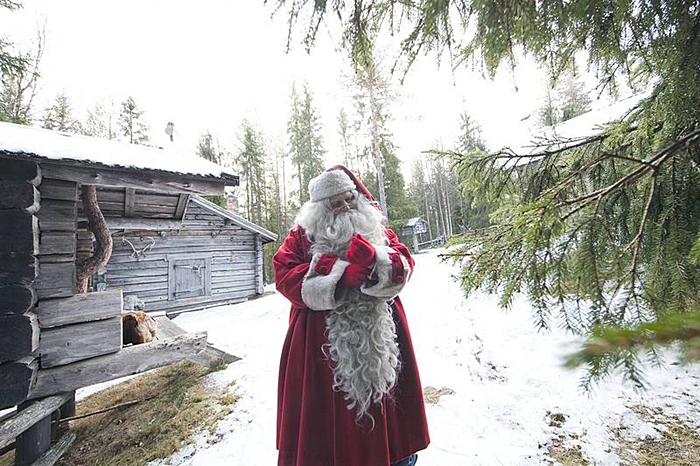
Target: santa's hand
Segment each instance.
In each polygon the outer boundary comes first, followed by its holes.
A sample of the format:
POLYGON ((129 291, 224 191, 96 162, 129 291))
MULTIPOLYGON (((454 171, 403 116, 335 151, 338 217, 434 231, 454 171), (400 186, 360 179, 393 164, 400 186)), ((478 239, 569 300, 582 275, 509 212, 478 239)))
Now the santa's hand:
POLYGON ((376 254, 373 246, 359 233, 351 238, 349 246, 346 255, 349 262, 365 267, 369 267, 374 263, 376 254))
POLYGON ((359 264, 350 263, 348 267, 345 270, 340 280, 340 284, 349 287, 359 287, 366 281, 368 277, 371 272, 371 268, 358 265, 359 264))

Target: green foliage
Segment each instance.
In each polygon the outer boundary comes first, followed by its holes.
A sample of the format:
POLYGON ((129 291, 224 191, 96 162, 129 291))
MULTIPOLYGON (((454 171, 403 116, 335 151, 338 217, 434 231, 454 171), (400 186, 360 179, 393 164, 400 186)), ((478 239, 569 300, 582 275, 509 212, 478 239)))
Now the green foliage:
MULTIPOLYGON (((37 31, 37 41, 34 46, 34 50, 10 56, 2 47, 8 48, 9 44, 0 41, 0 121, 26 125, 31 124, 33 116, 33 101, 36 95, 39 77, 39 68, 43 51, 44 41, 43 31, 37 31)), ((13 9, 14 2, 6 2, 3 6, 13 9)))
MULTIPOLYGON (((0 76, 8 76, 23 72, 29 65, 27 57, 12 51, 12 43, 9 42, 2 37, 0 37, 0 76)), ((19 2, 17 2, 10 0, 0 0, 0 9, 7 9, 12 11, 23 7, 19 2)))
POLYGON ((585 91, 582 82, 576 79, 573 73, 567 72, 560 78, 553 90, 554 98, 548 88, 546 103, 538 110, 538 122, 543 126, 553 126, 557 124, 568 120, 585 113, 590 110, 591 99, 585 91))
POLYGON ((308 200, 308 185, 310 180, 323 171, 323 156, 325 152, 321 132, 320 118, 317 111, 313 105, 313 98, 308 86, 304 85, 301 97, 296 91, 295 87, 292 88, 291 99, 291 114, 287 128, 292 166, 296 167, 297 171, 295 175, 299 186, 298 197, 300 206, 308 200))
POLYGON ((69 100, 65 92, 61 92, 56 97, 53 104, 45 110, 42 123, 42 127, 49 129, 65 132, 76 133, 82 133, 83 129, 79 121, 73 117, 71 105, 69 100))
POLYGON ((135 101, 131 96, 121 103, 121 111, 119 115, 119 125, 123 135, 130 144, 146 144, 149 139, 147 134, 148 128, 142 119, 143 111, 139 110, 135 101))
MULTIPOLYGON (((680 314, 692 319, 698 314, 700 209, 700 41, 700 11, 696 1, 650 2, 581 0, 544 2, 440 1, 400 2, 396 1, 351 2, 312 2, 316 22, 329 12, 336 13, 343 27, 347 47, 357 66, 365 65, 361 52, 387 27, 400 42, 405 69, 423 52, 448 50, 457 63, 481 63, 491 77, 504 61, 515 67, 520 52, 532 57, 548 69, 554 83, 563 72, 574 69, 576 52, 586 51, 589 69, 599 77, 598 91, 615 91, 620 78, 628 79, 633 88, 654 90, 632 113, 587 139, 544 142, 539 156, 527 158, 508 152, 454 154, 454 161, 465 188, 499 209, 491 214, 492 227, 467 233, 463 247, 453 253, 465 265, 461 280, 467 293, 481 287, 501 295, 502 305, 509 306, 515 293, 526 292, 534 306, 538 324, 546 328, 555 317, 565 328, 595 337, 599 333, 609 345, 593 358, 577 358, 588 365, 592 379, 610 373, 611 368, 622 366, 630 379, 641 382, 635 345, 624 344, 599 329, 618 331, 640 329, 657 324, 673 329, 668 316, 680 314)), ((650 346, 676 340, 689 341, 687 334, 677 330, 660 339, 649 339, 650 346)), ((292 3, 291 25, 307 2, 278 1, 280 6, 292 3)))
POLYGON ((114 102, 110 101, 100 102, 96 104, 94 108, 87 111, 88 115, 82 127, 83 133, 90 136, 100 137, 106 139, 116 139, 117 135, 115 129, 117 117, 114 102))
POLYGON ((267 201, 266 196, 265 160, 264 143, 261 135, 248 120, 244 120, 241 125, 241 135, 239 141, 241 145, 238 153, 234 159, 234 163, 242 179, 245 189, 245 210, 247 219, 259 225, 263 224, 267 201))

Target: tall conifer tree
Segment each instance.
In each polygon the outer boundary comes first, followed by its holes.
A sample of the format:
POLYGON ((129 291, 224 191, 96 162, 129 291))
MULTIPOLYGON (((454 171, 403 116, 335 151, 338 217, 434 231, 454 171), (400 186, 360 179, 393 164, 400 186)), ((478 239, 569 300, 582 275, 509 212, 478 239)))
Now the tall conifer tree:
POLYGON ((148 142, 149 138, 147 133, 148 127, 142 118, 144 112, 139 109, 135 101, 131 96, 121 103, 121 111, 119 115, 119 123, 122 134, 126 139, 126 141, 132 144, 144 144, 148 142))
MULTIPOLYGON (((468 236, 457 256, 468 258, 460 281, 468 294, 480 288, 500 293, 502 306, 509 307, 516 292, 525 292, 532 303, 539 326, 548 327, 555 321, 590 338, 571 363, 587 363, 591 378, 602 377, 621 365, 632 380, 641 384, 637 358, 640 351, 653 352, 654 345, 681 340, 688 358, 700 358, 700 201, 700 32, 700 10, 694 1, 655 2, 574 0, 569 2, 448 2, 433 0, 406 3, 389 0, 302 3, 279 0, 281 5, 291 5, 290 29, 305 6, 316 23, 328 14, 353 20, 342 23, 344 43, 358 68, 364 66, 371 57, 371 45, 388 26, 401 43, 400 56, 406 70, 424 51, 448 52, 465 64, 479 58, 491 77, 505 60, 514 66, 522 50, 550 70, 555 80, 564 70, 574 70, 576 53, 583 50, 599 79, 599 91, 615 90, 619 77, 630 80, 633 88, 648 88, 651 92, 628 113, 587 139, 554 141, 537 154, 454 154, 459 174, 476 194, 499 202, 500 209, 491 216, 499 222, 491 228, 468 236)), ((308 28, 307 44, 312 44, 317 28, 308 28)))

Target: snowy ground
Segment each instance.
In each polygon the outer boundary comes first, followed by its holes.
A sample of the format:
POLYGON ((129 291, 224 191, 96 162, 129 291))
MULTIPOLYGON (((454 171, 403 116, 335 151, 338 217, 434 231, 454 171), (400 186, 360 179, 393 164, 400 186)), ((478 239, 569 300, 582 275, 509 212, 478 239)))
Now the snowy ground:
MULTIPOLYGON (((454 267, 439 260, 437 250, 416 255, 416 271, 402 295, 411 330, 424 387, 447 388, 455 393, 442 396, 437 404, 426 405, 432 443, 419 457, 421 466, 504 465, 548 464, 547 450, 553 439, 562 438, 567 445, 580 445, 583 456, 593 465, 618 465, 615 443, 611 439, 613 430, 620 435, 639 438, 655 434, 654 427, 638 417, 629 407, 639 404, 662 409, 692 423, 700 419, 700 406, 694 401, 700 381, 700 366, 682 367, 669 360, 666 369, 648 369, 646 373, 649 389, 641 394, 622 384, 620 377, 600 384, 592 395, 582 392, 579 387, 581 373, 561 368, 562 358, 576 347, 574 338, 557 333, 542 335, 532 329, 530 309, 525 301, 517 302, 508 313, 498 310, 495 298, 482 296, 465 299, 450 277, 454 267)), ((288 320, 288 301, 276 293, 247 303, 180 315, 175 322, 189 331, 207 330, 210 343, 243 359, 212 375, 217 383, 227 384, 235 379, 235 390, 242 396, 233 414, 220 423, 217 436, 201 436, 197 442, 161 464, 202 465, 234 464, 250 466, 276 465, 275 430, 277 374, 279 355, 288 320)))

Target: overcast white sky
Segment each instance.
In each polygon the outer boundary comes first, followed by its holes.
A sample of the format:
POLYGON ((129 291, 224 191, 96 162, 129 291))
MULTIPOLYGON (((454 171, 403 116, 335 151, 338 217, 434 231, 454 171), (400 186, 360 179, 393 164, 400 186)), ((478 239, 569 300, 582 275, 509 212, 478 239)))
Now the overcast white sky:
MULTIPOLYGON (((198 138, 209 129, 227 150, 237 151, 237 131, 243 118, 253 121, 268 138, 284 143, 291 84, 308 82, 323 122, 328 165, 339 162, 336 118, 340 107, 347 104, 349 93, 343 79, 350 69, 344 53, 332 50, 337 38, 326 29, 320 33, 317 46, 309 57, 297 40, 291 55, 285 54, 287 28, 283 11, 271 19, 272 7, 261 0, 210 0, 198 2, 163 0, 106 2, 90 0, 23 0, 24 9, 16 12, 0 11, 0 31, 25 50, 35 37, 37 28, 45 24, 46 46, 41 68, 41 89, 35 110, 43 109, 63 88, 81 117, 99 101, 112 98, 117 105, 129 95, 134 97, 151 129, 151 141, 160 145, 170 144, 164 132, 167 121, 176 123, 176 144, 194 150, 198 138)), ((403 86, 396 86, 400 97, 392 107, 394 139, 407 174, 411 158, 441 142, 446 149, 452 147, 458 130, 460 112, 465 109, 482 125, 484 137, 491 148, 499 147, 522 136, 521 119, 536 110, 544 91, 544 77, 531 65, 525 65, 514 74, 504 70, 492 82, 473 71, 450 72, 448 63, 438 69, 432 56, 422 58, 409 74, 403 86)))

